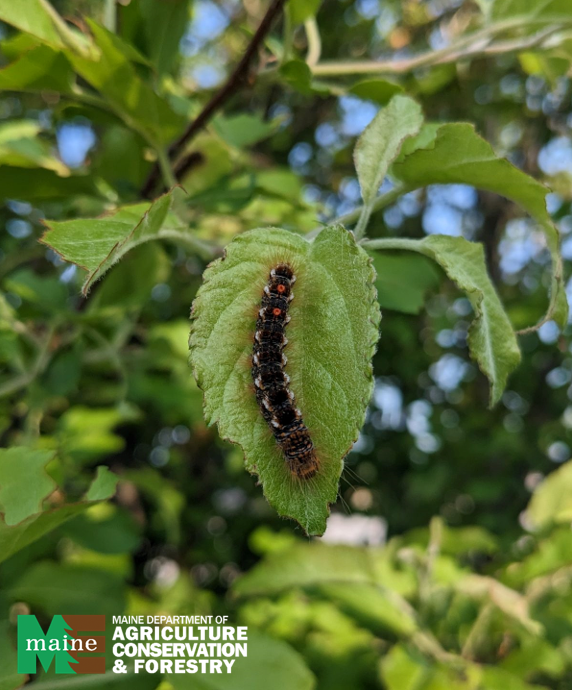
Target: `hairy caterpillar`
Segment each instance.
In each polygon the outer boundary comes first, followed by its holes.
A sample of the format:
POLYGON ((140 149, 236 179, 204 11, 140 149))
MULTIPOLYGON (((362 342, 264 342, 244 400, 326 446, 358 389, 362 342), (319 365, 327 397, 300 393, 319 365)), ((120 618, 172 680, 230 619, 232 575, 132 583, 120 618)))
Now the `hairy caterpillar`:
POLYGON ((289 305, 294 296, 292 288, 296 278, 292 269, 288 264, 279 264, 270 271, 269 280, 265 287, 256 324, 252 364, 252 372, 256 393, 256 398, 262 414, 281 449, 292 473, 300 479, 309 479, 315 475, 319 467, 313 443, 308 430, 303 421, 301 411, 295 406, 293 393, 289 388, 290 379, 285 370, 287 359, 283 352, 288 342, 285 333, 285 329, 290 320, 288 313, 289 305))

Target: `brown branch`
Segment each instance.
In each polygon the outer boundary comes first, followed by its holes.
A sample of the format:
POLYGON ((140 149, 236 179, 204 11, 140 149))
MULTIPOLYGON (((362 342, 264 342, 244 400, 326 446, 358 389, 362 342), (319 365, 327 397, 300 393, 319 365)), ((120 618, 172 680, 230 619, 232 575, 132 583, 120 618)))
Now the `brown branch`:
MULTIPOLYGON (((168 150, 168 156, 171 161, 177 158, 184 148, 203 128, 218 110, 222 108, 234 93, 248 83, 251 63, 271 28, 274 21, 281 11, 287 0, 273 0, 239 63, 219 91, 217 91, 196 118, 189 125, 180 137, 172 143, 168 150)), ((161 173, 157 162, 153 167, 142 189, 142 195, 148 197, 152 194, 161 173)))
POLYGON ((177 180, 181 180, 189 171, 205 162, 205 156, 200 152, 194 151, 181 159, 176 165, 174 171, 177 180))

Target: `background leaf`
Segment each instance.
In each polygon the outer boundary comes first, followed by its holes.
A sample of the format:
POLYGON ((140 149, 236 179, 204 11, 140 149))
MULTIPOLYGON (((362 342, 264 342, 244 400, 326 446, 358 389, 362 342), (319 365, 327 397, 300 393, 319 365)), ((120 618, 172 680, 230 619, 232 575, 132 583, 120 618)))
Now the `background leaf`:
POLYGON ((46 474, 45 467, 54 454, 50 451, 32 450, 25 447, 15 447, 8 449, 0 449, 0 510, 3 514, 6 525, 12 526, 41 511, 43 501, 56 487, 54 480, 46 474))
POLYGON ((57 29, 54 20, 55 12, 50 5, 42 0, 18 0, 17 4, 9 0, 0 0, 0 19, 5 22, 14 26, 48 43, 61 48, 65 46, 60 33, 57 29))
MULTIPOLYGON (((17 524, 10 525, 0 518, 0 562, 4 561, 17 552, 38 539, 72 517, 77 515, 96 502, 106 500, 113 495, 118 478, 105 467, 100 467, 96 477, 87 493, 85 500, 77 503, 71 503, 61 506, 30 514, 22 521, 17 524)), ((26 475, 13 476, 10 488, 10 495, 14 495, 18 486, 20 494, 25 494, 28 479, 26 475)), ((6 492, 5 487, 2 493, 6 492)))
POLYGON ((418 149, 393 166, 393 171, 397 177, 412 187, 419 187, 437 183, 464 183, 502 195, 518 204, 537 221, 544 231, 552 259, 553 273, 549 308, 541 323, 552 318, 563 328, 567 321, 568 308, 563 282, 563 270, 559 247, 559 234, 546 209, 546 196, 549 190, 539 182, 524 173, 504 159, 497 157, 490 145, 477 135, 472 125, 458 123, 443 125, 434 130, 435 137, 432 142, 425 140, 422 149, 418 149))
POLYGON ((53 91, 64 94, 69 94, 73 92, 74 73, 68 60, 63 54, 45 45, 40 45, 31 49, 0 70, 0 89, 8 91, 40 92, 45 91, 53 91))
POLYGON ((426 293, 438 285, 440 277, 434 263, 422 256, 402 254, 371 252, 377 276, 376 283, 379 303, 382 309, 390 309, 411 314, 418 314, 424 305, 426 293))
POLYGON ((83 219, 59 222, 45 221, 48 228, 41 241, 51 247, 66 260, 71 262, 89 271, 82 289, 85 295, 94 283, 99 279, 118 261, 133 248, 150 240, 172 237, 171 230, 181 230, 182 224, 172 211, 174 205, 187 197, 181 188, 177 187, 171 192, 160 197, 151 205, 142 203, 122 208, 105 217, 94 219, 83 219))
POLYGON ((6 620, 0 620, 0 690, 14 690, 21 687, 27 680, 27 675, 17 673, 17 653, 8 635, 9 629, 9 622, 6 620))
POLYGON ((358 82, 352 85, 348 92, 353 95, 361 99, 371 101, 381 105, 386 105, 394 95, 403 93, 403 88, 398 84, 382 79, 367 79, 358 82))
POLYGON ((9 589, 8 594, 12 600, 25 602, 34 607, 38 607, 48 615, 54 615, 63 610, 70 615, 86 615, 101 614, 111 616, 121 614, 125 607, 125 584, 120 577, 100 569, 79 566, 58 564, 54 562, 45 561, 37 563, 24 574, 13 587, 9 589))
POLYGON ((266 559, 236 581, 233 586, 233 592, 238 596, 246 596, 275 594, 294 587, 311 587, 322 584, 337 583, 368 584, 376 584, 377 580, 376 551, 339 545, 335 546, 318 543, 307 544, 298 542, 290 548, 268 555, 266 559))
POLYGON ((142 0, 140 10, 143 17, 148 53, 159 74, 168 73, 179 52, 179 43, 187 28, 192 2, 188 0, 142 0))
POLYGON ((568 461, 545 478, 535 491, 527 508, 527 514, 534 524, 540 527, 546 527, 553 523, 562 523, 566 524, 572 522, 572 462, 568 461))
POLYGON ((246 688, 250 690, 265 690, 268 686, 268 679, 272 679, 272 684, 275 690, 312 690, 316 684, 315 678, 298 653, 285 643, 254 631, 248 630, 248 656, 244 658, 237 658, 230 673, 189 676, 185 674, 174 674, 167 677, 175 690, 242 690, 246 688))
POLYGON ((315 16, 319 9, 322 2, 322 0, 291 0, 288 4, 288 10, 291 14, 293 24, 302 24, 308 19, 315 16))
POLYGON ((378 336, 379 313, 372 283, 374 274, 369 258, 355 243, 351 234, 340 227, 328 227, 311 244, 298 236, 278 229, 260 229, 243 234, 228 245, 226 257, 213 264, 205 273, 204 282, 194 303, 190 343, 191 361, 196 379, 205 394, 205 416, 209 423, 218 422, 220 435, 242 446, 249 471, 257 473, 261 479, 266 497, 281 515, 295 518, 310 535, 324 532, 329 503, 335 499, 343 458, 356 440, 371 393, 372 384, 370 359, 378 336), (288 327, 288 372, 292 380, 291 386, 317 449, 321 467, 316 477, 302 484, 292 476, 258 408, 251 383, 250 358, 257 309, 271 268, 280 260, 293 264, 297 277, 295 296, 290 309, 292 319, 288 327))
POLYGON ((483 245, 471 242, 463 238, 440 235, 433 235, 420 240, 373 240, 365 246, 381 248, 406 249, 424 254, 439 263, 450 279, 466 292, 475 312, 475 318, 469 331, 468 343, 471 354, 491 383, 490 405, 497 403, 505 387, 507 378, 520 362, 520 352, 513 328, 487 273, 483 245))
POLYGON ((100 55, 95 57, 79 55, 68 50, 66 54, 78 74, 104 95, 112 107, 117 112, 137 131, 159 143, 167 143, 177 136, 185 125, 185 119, 174 111, 168 102, 156 94, 150 86, 140 78, 115 36, 97 23, 88 19, 88 23, 100 55))

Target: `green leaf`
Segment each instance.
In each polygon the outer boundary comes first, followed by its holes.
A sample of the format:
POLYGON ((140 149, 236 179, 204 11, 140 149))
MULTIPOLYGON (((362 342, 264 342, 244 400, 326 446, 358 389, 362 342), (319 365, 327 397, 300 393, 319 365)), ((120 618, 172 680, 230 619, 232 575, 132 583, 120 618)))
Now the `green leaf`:
POLYGON ((292 588, 310 588, 319 585, 340 583, 363 584, 378 584, 378 575, 376 569, 376 550, 344 546, 334 546, 319 542, 307 543, 298 542, 290 548, 269 554, 264 560, 234 582, 232 588, 234 594, 241 597, 273 595, 292 588))
POLYGON ((218 116, 213 122, 213 126, 220 136, 228 143, 238 148, 247 147, 267 138, 275 133, 279 124, 279 120, 269 121, 265 121, 260 115, 245 113, 232 116, 218 116))
POLYGON ((387 104, 394 95, 403 93, 403 88, 398 84, 382 79, 367 79, 358 82, 352 85, 347 92, 363 100, 368 100, 383 106, 387 104))
POLYGON ((549 190, 539 182, 522 172, 505 159, 498 158, 489 144, 476 134, 473 125, 456 123, 443 125, 433 130, 434 138, 427 137, 424 143, 426 148, 417 150, 393 166, 394 174, 412 188, 439 183, 464 183, 502 195, 520 205, 543 229, 552 258, 553 272, 550 303, 547 313, 537 327, 548 320, 553 318, 562 329, 567 323, 568 306, 563 283, 562 261, 559 250, 559 234, 546 209, 546 196, 549 190))
POLYGON ((70 63, 62 53, 54 50, 44 44, 31 49, 16 60, 0 70, 0 90, 13 91, 36 92, 52 91, 64 94, 70 94, 73 90, 74 75, 70 63))
POLYGON ((237 658, 232 668, 232 673, 212 674, 199 674, 192 676, 185 674, 173 674, 166 677, 175 690, 267 690, 270 680, 273 690, 312 690, 316 684, 316 679, 306 665, 302 656, 285 642, 249 629, 248 634, 248 657, 237 658))
POLYGON ((39 138, 41 127, 37 122, 29 120, 21 120, 14 122, 10 122, 0 125, 0 165, 8 165, 25 168, 34 168, 39 167, 54 171, 61 176, 69 175, 69 169, 52 152, 52 146, 46 141, 39 138))
POLYGON ((287 6, 287 10, 291 13, 292 24, 302 24, 308 19, 314 17, 317 13, 323 0, 290 0, 287 6))
POLYGON ((115 36, 92 20, 86 19, 94 38, 95 43, 100 52, 96 60, 67 51, 66 55, 79 75, 103 94, 114 110, 120 114, 127 123, 139 132, 159 143, 168 143, 178 135, 185 126, 185 118, 174 112, 169 103, 157 95, 150 86, 140 78, 122 48, 118 46, 115 36))
MULTIPOLYGON (((485 684, 481 685, 482 670, 480 666, 464 661, 461 657, 451 658, 452 663, 448 665, 435 663, 428 659, 416 649, 410 649, 401 644, 397 644, 380 660, 380 670, 383 687, 389 690, 492 690, 492 686, 485 684)), ((508 690, 512 686, 503 686, 508 690)))
POLYGON ((123 316, 126 310, 141 308, 150 298, 153 287, 168 280, 171 268, 171 260, 160 245, 148 243, 134 248, 118 265, 114 266, 90 301, 89 313, 114 312, 123 316))
POLYGON ((405 96, 395 95, 387 106, 380 111, 359 138, 354 151, 354 160, 364 202, 367 206, 372 204, 387 173, 390 164, 398 154, 404 140, 418 133, 423 123, 423 116, 420 106, 411 98, 405 96))
POLYGON ((164 238, 170 238, 184 228, 173 212, 173 207, 186 198, 185 192, 178 186, 170 192, 160 197, 151 205, 143 203, 123 207, 109 215, 98 219, 82 219, 58 222, 52 221, 44 221, 48 229, 44 234, 40 241, 55 250, 64 259, 86 269, 88 273, 82 288, 83 293, 87 294, 94 282, 100 279, 107 271, 133 248, 147 241, 164 238))
POLYGON ((68 294, 67 287, 54 275, 47 276, 39 275, 26 267, 10 274, 5 283, 6 288, 18 295, 21 299, 27 301, 45 311, 52 313, 65 311, 68 294))
POLYGON ((52 478, 45 473, 45 466, 54 455, 53 451, 32 450, 25 447, 16 447, 8 449, 0 449, 0 510, 3 514, 5 524, 9 526, 15 525, 42 509, 42 501, 55 490, 56 485, 52 478))
POLYGON ((545 527, 555 523, 570 523, 572 519, 572 460, 564 464, 545 478, 535 491, 527 509, 527 514, 537 527, 545 527))
POLYGON ((18 674, 17 669, 17 654, 16 650, 12 645, 11 641, 8 635, 10 625, 7 620, 0 620, 0 690, 14 690, 21 687, 26 681, 28 677, 23 674, 18 674))
POLYGON ((98 502, 106 500, 112 497, 115 492, 118 479, 116 475, 111 472, 106 466, 98 466, 96 477, 92 483, 86 494, 86 500, 90 502, 98 502))
POLYGON ((28 685, 30 690, 157 690, 170 690, 169 686, 162 684, 161 676, 157 674, 135 673, 133 663, 126 663, 127 672, 123 674, 116 674, 111 667, 102 674, 55 674, 51 666, 48 673, 42 674, 41 678, 28 685))
POLYGON ((63 533, 84 548, 103 554, 117 554, 136 551, 141 542, 140 526, 136 523, 134 517, 124 509, 118 508, 109 504, 94 506, 67 523, 63 528, 63 533))
POLYGON ((376 283, 379 304, 382 308, 395 310, 410 314, 418 314, 424 305, 426 293, 438 285, 440 277, 434 263, 422 256, 401 254, 390 254, 372 253, 374 265, 377 274, 376 283))
POLYGON ((179 54, 179 44, 187 28, 192 3, 188 0, 140 0, 140 11, 143 17, 147 51, 159 74, 164 74, 169 72, 175 60, 179 54))
POLYGON ((312 73, 310 67, 303 60, 293 59, 282 64, 279 69, 279 73, 290 86, 301 93, 307 95, 312 93, 312 73))
POLYGON ((66 177, 61 177, 52 171, 40 168, 34 169, 6 166, 0 166, 0 186, 4 198, 32 201, 48 199, 58 199, 70 196, 84 194, 88 195, 96 193, 91 177, 77 175, 66 177))
MULTIPOLYGON (((428 661, 420 653, 416 654, 408 650, 402 645, 397 645, 392 647, 390 651, 380 661, 380 671, 384 686, 389 690, 415 690, 426 686, 425 682, 432 674, 432 669, 428 661)), ((441 686, 433 686, 434 690, 441 690, 441 686)))
POLYGON ((400 636, 408 636, 412 634, 418 629, 418 625, 414 617, 407 611, 395 605, 390 594, 376 585, 351 582, 353 583, 336 583, 319 585, 319 593, 335 603, 337 607, 355 619, 360 625, 368 628, 383 637, 388 633, 400 636))
POLYGON ((352 235, 339 226, 323 229, 312 244, 298 236, 280 229, 258 229, 239 236, 227 248, 226 257, 208 268, 193 307, 190 346, 194 374, 205 395, 205 416, 208 423, 218 423, 221 436, 239 444, 244 451, 247 469, 260 477, 266 497, 281 515, 295 518, 310 535, 324 532, 329 503, 335 500, 343 459, 358 436, 372 389, 371 359, 377 339, 380 316, 373 285, 374 274, 369 257, 355 242, 352 235), (315 477, 304 483, 292 476, 276 443, 257 406, 251 379, 250 360, 257 312, 270 269, 280 261, 287 261, 295 267, 297 278, 295 294, 290 310, 292 319, 287 328, 287 371, 292 380, 291 386, 318 453, 321 468, 315 477))
POLYGON ((63 41, 54 21, 55 12, 46 0, 19 0, 15 3, 11 0, 0 0, 0 20, 5 22, 46 42, 60 48, 65 46, 63 41))
POLYGON ((82 512, 88 507, 111 497, 115 491, 117 477, 104 467, 98 468, 97 476, 83 501, 41 511, 41 501, 54 489, 54 482, 45 474, 44 466, 54 453, 43 451, 33 451, 28 448, 17 448, 0 451, 0 472, 2 476, 0 483, 0 500, 7 518, 3 520, 0 516, 0 563, 15 553, 54 529, 66 521, 82 512), (20 468, 23 464, 33 471, 33 474, 23 473, 20 468), (40 466, 39 456, 41 452, 44 465, 40 466), (24 454, 33 455, 32 459, 26 459, 24 454))
POLYGON ((137 420, 139 410, 127 402, 113 407, 98 408, 75 405, 65 412, 58 421, 58 436, 59 444, 65 454, 70 456, 78 463, 85 463, 92 461, 100 456, 105 456, 122 450, 125 444, 125 439, 120 435, 113 433, 113 429, 121 424, 125 424, 137 420))
POLYGON ((548 690, 548 686, 544 685, 531 684, 522 679, 522 669, 518 669, 516 674, 510 673, 504 669, 488 666, 482 666, 482 687, 488 690, 548 690))
POLYGON ((553 23, 568 22, 572 21, 572 6, 565 0, 543 0, 539 2, 530 2, 530 0, 495 0, 491 4, 490 17, 492 21, 505 19, 522 17, 527 22, 523 22, 523 30, 535 31, 535 23, 553 23))
POLYGON ((458 237, 433 235, 420 240, 399 239, 373 240, 366 243, 367 247, 375 248, 408 250, 418 252, 436 261, 444 270, 448 277, 456 283, 458 287, 466 292, 475 312, 475 318, 469 330, 468 344, 471 355, 477 362, 481 370, 489 379, 491 386, 490 404, 495 404, 500 398, 505 387, 508 376, 520 363, 520 352, 515 334, 504 308, 487 273, 483 246, 458 237))
POLYGON ((119 576, 100 569, 44 561, 36 563, 26 571, 7 592, 12 600, 24 602, 34 607, 40 607, 47 615, 54 615, 64 611, 69 615, 91 615, 95 614, 116 615, 123 613, 126 602, 126 585, 119 576))

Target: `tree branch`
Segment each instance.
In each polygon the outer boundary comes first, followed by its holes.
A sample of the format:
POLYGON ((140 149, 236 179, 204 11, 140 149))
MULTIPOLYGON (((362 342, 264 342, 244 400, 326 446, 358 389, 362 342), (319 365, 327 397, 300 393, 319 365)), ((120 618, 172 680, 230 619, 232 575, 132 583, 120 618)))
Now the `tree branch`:
MULTIPOLYGON (((185 147, 205 126, 217 111, 221 109, 235 92, 249 83, 250 67, 255 56, 271 28, 274 21, 281 11, 287 0, 273 0, 240 61, 225 83, 214 95, 195 119, 189 125, 185 131, 168 149, 168 157, 171 162, 178 157, 185 147)), ((148 197, 152 194, 159 177, 159 167, 157 162, 153 167, 142 190, 143 196, 148 197)))

